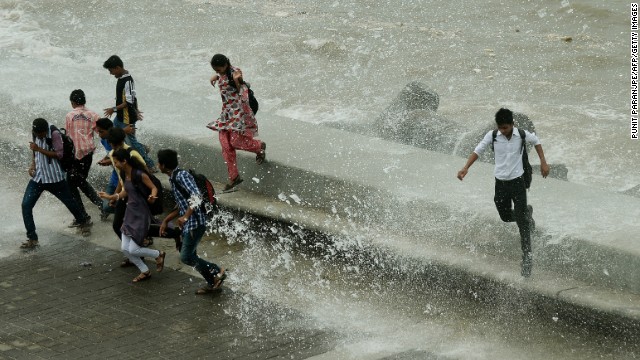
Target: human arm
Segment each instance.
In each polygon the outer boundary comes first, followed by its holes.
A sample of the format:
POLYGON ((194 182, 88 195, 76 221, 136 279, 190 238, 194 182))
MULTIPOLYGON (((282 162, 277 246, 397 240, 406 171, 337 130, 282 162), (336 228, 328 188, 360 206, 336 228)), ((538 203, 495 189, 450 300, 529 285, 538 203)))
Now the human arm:
POLYGON ((122 102, 122 103, 116 106, 109 108, 105 108, 104 110, 104 114, 106 117, 110 117, 119 110, 120 110, 124 109, 127 105, 127 103, 126 102, 122 102))
POLYGON ((473 164, 479 157, 475 152, 472 152, 467 161, 465 165, 457 174, 457 177, 461 182, 467 174, 469 169, 473 164))
POLYGON ((152 204, 156 201, 157 197, 158 190, 156 186, 153 183, 150 178, 146 173, 142 173, 142 182, 147 188, 151 190, 151 192, 146 201, 152 204))
POLYGON ((28 174, 32 177, 36 176, 35 175, 35 169, 36 171, 35 164, 35 152, 33 152, 32 161, 29 169, 28 170, 28 174))
POLYGON ((59 159, 63 158, 63 144, 61 135, 58 131, 54 131, 51 135, 52 135, 52 142, 53 150, 48 150, 40 147, 34 142, 30 142, 30 149, 35 152, 39 152, 50 158, 59 159))
POLYGON ((550 169, 549 165, 547 164, 543 150, 541 144, 536 144, 538 145, 535 145, 536 152, 537 152, 540 159, 541 169, 541 174, 543 178, 545 178, 549 175, 550 169))
POLYGON ((114 193, 115 194, 109 194, 103 191, 98 192, 98 196, 103 199, 109 200, 111 204, 116 202, 115 201, 126 198, 127 194, 126 190, 119 185, 118 186, 118 187, 114 193))
POLYGON ((483 138, 470 155, 464 167, 457 173, 457 178, 462 181, 467 174, 469 169, 490 144, 493 142, 493 131, 489 131, 483 138))
POLYGON ((549 165, 547 164, 540 140, 534 133, 530 133, 529 131, 525 130, 526 140, 528 143, 533 144, 536 151, 540 160, 541 168, 541 175, 545 178, 548 176, 550 169, 549 165))
POLYGON ((215 74, 210 78, 210 82, 213 87, 215 87, 216 82, 218 81, 219 77, 217 74, 215 74))
POLYGON ((164 234, 169 222, 179 216, 179 210, 176 208, 164 218, 160 226, 160 234, 162 235, 164 234))

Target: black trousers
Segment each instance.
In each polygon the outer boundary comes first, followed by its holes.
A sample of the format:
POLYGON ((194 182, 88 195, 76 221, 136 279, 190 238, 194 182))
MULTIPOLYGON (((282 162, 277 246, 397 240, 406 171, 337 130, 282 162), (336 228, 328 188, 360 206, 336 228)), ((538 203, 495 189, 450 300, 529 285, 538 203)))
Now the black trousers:
POLYGON ((520 177, 515 179, 506 181, 496 179, 495 186, 495 191, 494 202, 501 219, 505 222, 516 222, 519 229, 521 240, 521 244, 523 255, 527 255, 531 253, 531 245, 530 228, 527 205, 527 194, 524 178, 520 177))
POLYGON ((72 169, 67 174, 67 178, 71 192, 75 200, 81 204, 82 202, 79 191, 80 190, 88 197, 90 201, 96 205, 101 209, 102 207, 102 199, 97 194, 97 193, 90 183, 88 183, 87 179, 90 168, 92 164, 93 153, 89 153, 81 159, 74 158, 72 169))

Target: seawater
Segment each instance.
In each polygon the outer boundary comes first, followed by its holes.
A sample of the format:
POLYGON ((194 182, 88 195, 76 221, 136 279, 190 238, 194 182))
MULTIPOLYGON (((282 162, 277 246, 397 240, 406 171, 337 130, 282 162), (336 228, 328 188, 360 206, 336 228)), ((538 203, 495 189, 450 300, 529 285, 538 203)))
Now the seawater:
POLYGON ((302 1, 236 1, 214 0, 156 1, 0 0, 0 100, 5 110, 0 113, 1 124, 23 134, 35 114, 60 122, 69 109, 68 96, 72 89, 81 88, 88 94, 88 107, 99 110, 113 105, 115 81, 101 65, 112 54, 120 55, 137 82, 140 105, 145 114, 141 136, 147 128, 186 137, 207 133, 204 125, 217 116, 220 106, 219 94, 207 83, 212 72, 208 63, 212 55, 219 52, 229 56, 233 64, 242 68, 262 104, 259 117, 285 116, 312 123, 341 122, 367 123, 377 116, 408 81, 421 80, 441 95, 439 114, 460 124, 461 131, 492 120, 494 112, 503 105, 532 117, 550 163, 566 163, 571 181, 617 192, 640 183, 636 163, 639 142, 629 139, 629 3, 621 1, 571 1, 565 0, 519 1, 344 1, 334 0, 302 1))

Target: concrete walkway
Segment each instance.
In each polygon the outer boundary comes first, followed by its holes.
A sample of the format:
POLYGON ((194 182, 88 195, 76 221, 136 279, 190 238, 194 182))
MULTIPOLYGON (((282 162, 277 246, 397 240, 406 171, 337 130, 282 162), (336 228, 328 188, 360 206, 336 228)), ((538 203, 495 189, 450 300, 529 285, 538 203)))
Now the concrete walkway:
POLYGON ((123 256, 120 252, 66 235, 47 235, 47 241, 39 249, 0 260, 0 359, 231 359, 303 359, 332 350, 332 335, 310 325, 289 309, 282 309, 263 301, 256 301, 249 320, 245 322, 229 311, 240 297, 251 296, 247 294, 237 294, 224 287, 220 293, 203 296, 193 295, 199 279, 166 266, 162 273, 157 273, 151 261, 152 280, 136 284, 129 282, 137 273, 137 269, 118 267, 123 256), (91 263, 79 262, 85 256, 91 263))

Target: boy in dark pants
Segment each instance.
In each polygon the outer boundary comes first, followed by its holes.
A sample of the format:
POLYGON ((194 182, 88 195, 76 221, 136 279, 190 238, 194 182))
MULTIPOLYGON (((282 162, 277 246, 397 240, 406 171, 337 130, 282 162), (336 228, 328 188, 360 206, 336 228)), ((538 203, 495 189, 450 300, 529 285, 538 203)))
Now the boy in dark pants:
MULTIPOLYGON (((84 92, 80 89, 76 89, 70 93, 70 102, 73 109, 66 115, 65 122, 65 126, 68 136, 74 141, 75 155, 71 170, 67 174, 67 179, 72 195, 79 205, 84 208, 79 190, 81 190, 89 199, 93 203, 98 206, 101 212, 101 219, 104 215, 102 201, 92 186, 87 180, 92 162, 94 152, 96 148, 94 142, 94 133, 99 116, 94 112, 85 107, 86 101, 84 92)), ((75 222, 69 226, 74 227, 79 225, 75 222)))
MULTIPOLYGON (((469 157, 465 165, 457 174, 458 179, 462 181, 469 169, 487 147, 493 145, 495 156, 495 191, 494 202, 501 219, 505 222, 516 222, 520 232, 523 257, 521 275, 528 278, 531 274, 532 262, 531 233, 535 223, 532 216, 533 212, 533 207, 527 204, 527 197, 525 181, 523 177, 524 171, 521 151, 527 151, 522 149, 522 141, 518 129, 514 127, 513 114, 510 110, 503 108, 496 113, 495 118, 498 128, 494 142, 493 131, 488 132, 469 157)), ((534 145, 540 159, 541 167, 541 174, 545 179, 549 173, 549 167, 546 162, 541 144, 536 135, 525 130, 525 141, 534 145)))
POLYGON ((163 220, 160 229, 162 235, 167 228, 169 221, 177 217, 177 226, 182 229, 182 246, 180 252, 181 262, 189 266, 193 266, 203 277, 206 281, 207 285, 197 290, 196 294, 200 295, 209 293, 219 288, 226 278, 225 270, 214 263, 209 263, 197 255, 197 246, 205 233, 207 225, 206 216, 203 209, 200 205, 202 201, 202 195, 195 182, 194 178, 189 172, 178 168, 178 159, 177 154, 174 150, 167 149, 158 151, 158 165, 161 172, 169 176, 172 187, 172 192, 178 206, 163 220))
POLYGON ((33 160, 28 172, 31 178, 26 188, 22 202, 22 214, 28 240, 20 246, 24 249, 32 249, 38 246, 38 237, 33 215, 33 209, 41 195, 44 191, 48 191, 59 199, 73 215, 83 234, 88 235, 92 224, 91 219, 84 209, 76 201, 72 195, 65 177, 65 173, 58 160, 63 157, 63 142, 59 131, 53 131, 45 119, 39 118, 34 120, 32 124, 33 140, 29 146, 33 153, 33 160), (50 146, 47 139, 51 140, 50 146))

